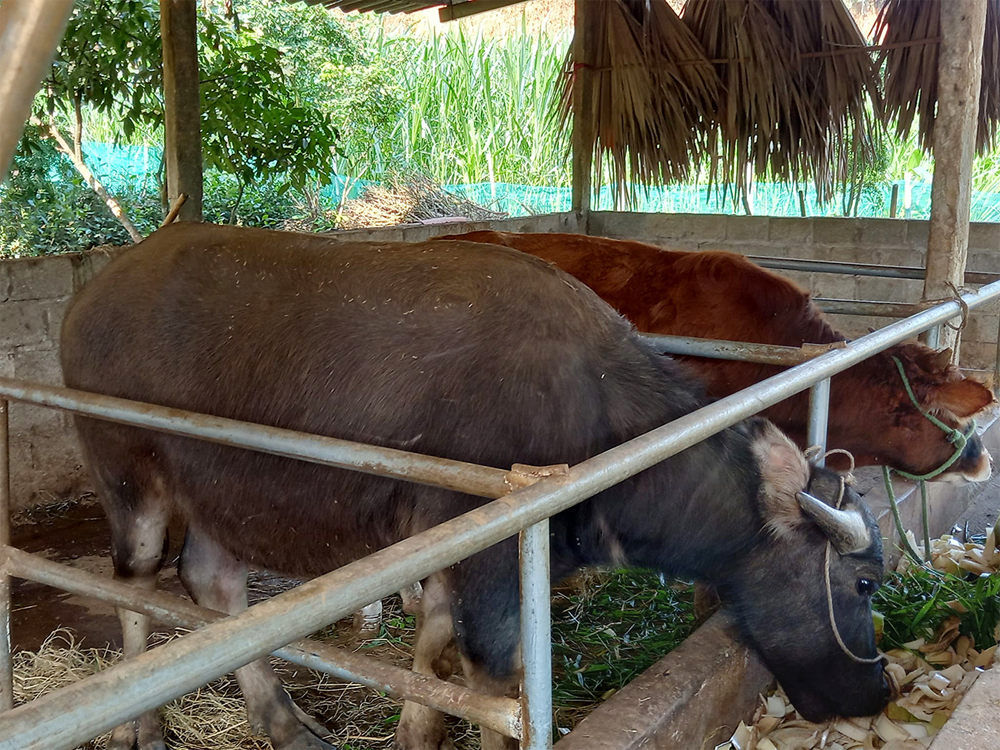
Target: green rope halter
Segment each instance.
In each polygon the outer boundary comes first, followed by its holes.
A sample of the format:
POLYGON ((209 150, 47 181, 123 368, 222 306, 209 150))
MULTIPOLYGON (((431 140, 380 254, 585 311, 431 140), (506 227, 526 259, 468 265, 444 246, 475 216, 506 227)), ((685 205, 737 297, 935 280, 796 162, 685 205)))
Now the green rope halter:
MULTIPOLYGON (((940 466, 929 472, 919 475, 896 469, 900 476, 920 483, 924 550, 928 562, 930 559, 930 544, 928 500, 925 480, 932 479, 943 473, 958 460, 977 427, 973 419, 965 431, 950 427, 932 414, 922 408, 916 398, 902 364, 898 357, 892 356, 909 398, 918 412, 945 433, 948 441, 956 446, 955 452, 940 466)), ((891 469, 887 466, 883 466, 883 477, 893 516, 900 542, 907 554, 919 565, 924 564, 908 541, 901 519, 891 483, 890 473, 891 469)))
POLYGON ((915 481, 920 481, 934 478, 945 472, 949 468, 959 459, 970 437, 974 434, 976 427, 974 419, 965 432, 948 426, 932 414, 922 408, 916 398, 902 364, 898 357, 894 356, 892 358, 898 370, 908 396, 918 412, 941 430, 946 433, 948 441, 956 446, 954 453, 938 468, 921 475, 914 474, 900 470, 896 470, 899 475, 915 481))

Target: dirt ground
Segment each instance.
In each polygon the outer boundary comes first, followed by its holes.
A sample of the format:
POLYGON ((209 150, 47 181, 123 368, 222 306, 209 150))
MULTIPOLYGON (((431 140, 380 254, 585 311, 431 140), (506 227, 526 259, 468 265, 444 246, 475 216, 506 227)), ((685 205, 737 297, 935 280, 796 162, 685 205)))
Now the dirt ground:
MULTIPOLYGON (((109 528, 102 509, 94 497, 85 497, 74 502, 34 509, 15 516, 12 532, 13 545, 23 550, 103 576, 112 576, 109 528)), ((79 637, 85 647, 99 648, 107 645, 117 649, 121 647, 120 625, 113 606, 88 598, 80 597, 45 586, 15 578, 13 588, 12 639, 15 650, 36 650, 49 634, 60 627, 70 627, 79 637)), ((187 595, 177 576, 177 564, 184 529, 172 525, 167 563, 161 572, 158 589, 179 595, 187 595)), ((254 571, 250 577, 249 592, 251 604, 295 586, 299 581, 254 571)), ((172 629, 161 629, 156 632, 171 633, 172 629)))

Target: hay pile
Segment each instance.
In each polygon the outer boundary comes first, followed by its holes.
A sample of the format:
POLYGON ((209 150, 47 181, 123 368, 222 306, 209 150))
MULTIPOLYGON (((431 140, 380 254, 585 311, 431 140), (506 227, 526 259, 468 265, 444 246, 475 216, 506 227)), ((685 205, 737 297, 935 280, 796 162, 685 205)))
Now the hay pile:
MULTIPOLYGON (((398 702, 360 686, 335 682, 327 676, 275 660, 274 664, 289 694, 304 711, 331 730, 329 741, 338 747, 371 748, 390 748, 400 708, 398 702)), ((234 678, 230 674, 165 706, 160 713, 166 747, 187 750, 272 750, 266 737, 253 732, 248 724, 244 701, 234 678)), ((70 629, 54 632, 37 652, 20 651, 14 657, 14 688, 15 706, 108 668, 121 659, 120 651, 104 648, 84 648, 70 629)), ((412 619, 402 615, 398 599, 386 600, 385 624, 380 638, 359 644, 352 634, 350 618, 318 634, 321 640, 353 648, 361 648, 378 658, 408 667, 412 657, 409 645, 413 638, 412 619)), ((464 721, 448 720, 456 750, 473 750, 478 747, 478 731, 464 721)), ((78 750, 105 750, 109 734, 82 745, 78 750)), ((160 645, 178 636, 159 635, 153 638, 154 645, 160 645)))
MULTIPOLYGON (((730 741, 719 746, 718 750, 838 750, 920 750, 929 746, 936 732, 943 726, 982 671, 997 664, 997 644, 978 651, 969 636, 959 634, 959 617, 952 617, 941 624, 931 639, 920 638, 885 653, 889 663, 886 670, 900 694, 878 717, 839 719, 823 724, 814 724, 803 720, 780 688, 763 700, 750 725, 740 724, 730 741)), ((934 569, 946 573, 968 572, 977 575, 997 575, 1000 570, 1000 529, 999 525, 987 534, 984 544, 961 543, 947 535, 931 543, 931 557, 934 569)), ((901 572, 912 564, 904 554, 897 569, 901 572)), ((965 612, 960 602, 951 603, 955 611, 965 612)), ((995 640, 1000 641, 999 623, 994 632, 995 640)), ((911 545, 918 547, 909 531, 911 545)))
POLYGON ((421 177, 397 178, 390 178, 386 184, 369 186, 361 197, 344 203, 340 208, 337 224, 338 229, 345 230, 390 226, 453 217, 461 217, 471 221, 490 221, 506 218, 506 213, 494 211, 447 192, 430 180, 421 177))

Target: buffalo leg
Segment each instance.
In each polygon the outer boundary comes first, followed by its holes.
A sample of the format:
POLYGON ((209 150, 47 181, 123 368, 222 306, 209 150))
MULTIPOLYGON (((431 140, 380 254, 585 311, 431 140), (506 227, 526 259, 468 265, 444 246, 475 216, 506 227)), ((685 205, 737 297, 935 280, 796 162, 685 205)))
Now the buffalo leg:
MULTIPOLYGON (((249 722, 253 730, 261 730, 268 735, 275 750, 335 750, 332 746, 320 739, 327 731, 307 716, 291 701, 267 660, 260 659, 234 671, 246 702, 249 722)), ((247 567, 198 530, 189 527, 181 557, 180 574, 182 582, 194 600, 200 605, 229 614, 237 614, 247 608, 247 567)))
MULTIPOLYGON (((518 698, 519 694, 519 675, 515 674, 511 676, 498 678, 490 675, 482 667, 472 664, 468 659, 462 658, 462 664, 468 686, 474 691, 491 695, 518 698)), ((481 732, 481 750, 517 750, 518 742, 514 739, 482 727, 481 732)))
MULTIPOLYGON (((353 626, 355 631, 361 638, 374 638, 378 636, 383 620, 383 608, 381 600, 368 605, 353 615, 353 626)), ((422 593, 422 586, 419 581, 402 588, 399 593, 402 603, 402 609, 404 613, 414 615, 418 614, 420 608, 422 593)))
MULTIPOLYGON (((454 642, 450 603, 443 580, 439 574, 428 579, 424 589, 418 618, 419 624, 414 650, 413 671, 447 680, 453 671, 450 663, 443 655, 454 642)), ((395 747, 399 750, 436 750, 440 748, 450 748, 443 715, 434 709, 412 702, 404 702, 395 738, 395 747)))
MULTIPOLYGON (((108 506, 112 533, 112 554, 116 579, 126 581, 143 590, 155 590, 158 575, 165 553, 167 513, 158 496, 143 497, 136 503, 133 495, 120 503, 108 506)), ((165 750, 157 713, 154 709, 114 729, 108 744, 108 750, 165 750)), ((146 651, 151 622, 148 616, 119 608, 118 612, 123 634, 123 651, 125 659, 133 658, 146 651)), ((136 489, 136 482, 122 481, 114 487, 105 487, 101 497, 110 498, 136 489)))

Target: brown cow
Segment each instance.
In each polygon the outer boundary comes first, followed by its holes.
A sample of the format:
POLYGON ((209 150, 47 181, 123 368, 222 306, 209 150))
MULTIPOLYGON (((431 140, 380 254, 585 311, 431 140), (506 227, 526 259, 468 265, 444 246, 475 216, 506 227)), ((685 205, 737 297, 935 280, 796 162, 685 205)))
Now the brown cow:
MULTIPOLYGON (((585 283, 643 332, 794 346, 842 341, 847 338, 832 328, 807 293, 788 280, 755 265, 739 254, 718 251, 692 252, 664 250, 650 244, 581 235, 480 231, 447 237, 506 246, 543 258, 585 283)), ((929 473, 947 460, 955 450, 942 431, 919 413, 908 397, 892 357, 902 362, 920 404, 951 426, 965 428, 970 417, 995 403, 994 395, 984 385, 962 377, 945 352, 935 352, 921 343, 902 343, 832 378, 828 445, 850 451, 859 465, 886 465, 917 474, 929 473)), ((680 357, 702 379, 711 395, 722 398, 780 372, 778 366, 703 358, 680 357)), ((808 394, 803 392, 763 412, 804 448, 808 416, 808 394)), ((984 481, 991 476, 991 459, 980 439, 972 436, 960 458, 944 476, 960 476, 969 481, 984 481)))

